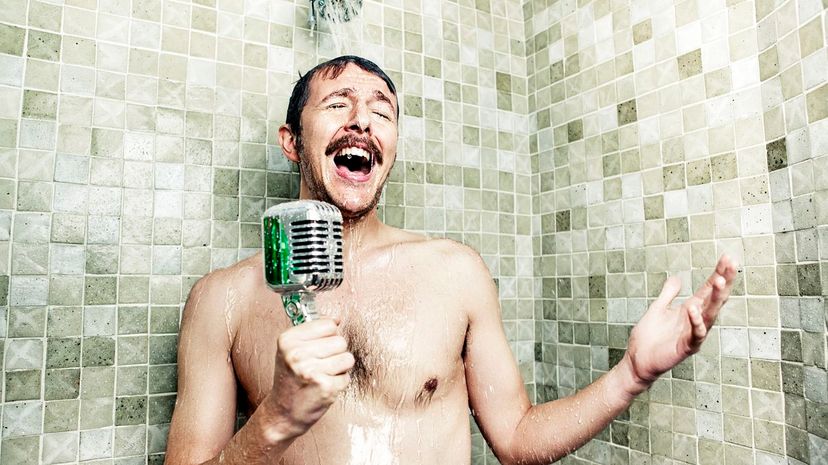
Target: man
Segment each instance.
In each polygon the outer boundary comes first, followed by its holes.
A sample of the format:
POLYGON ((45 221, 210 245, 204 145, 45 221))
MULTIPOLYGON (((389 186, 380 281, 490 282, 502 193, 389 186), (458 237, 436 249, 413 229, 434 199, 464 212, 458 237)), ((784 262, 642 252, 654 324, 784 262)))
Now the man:
POLYGON ((660 375, 699 349, 729 293, 737 270, 724 256, 704 286, 678 309, 668 309, 680 289, 680 281, 672 277, 632 333, 626 355, 609 373, 575 395, 532 407, 502 329, 497 292, 482 259, 470 248, 448 240, 431 240, 380 223, 375 208, 396 156, 398 104, 393 83, 375 64, 357 57, 341 57, 316 67, 298 81, 290 100, 286 124, 278 132, 283 153, 301 168, 300 198, 322 200, 336 205, 343 214, 345 277, 340 288, 317 295, 318 320, 292 327, 277 295, 265 286, 261 254, 205 276, 193 288, 184 311, 179 346, 179 393, 169 435, 168 464, 222 463, 336 464, 468 464, 470 451, 469 407, 493 451, 503 463, 547 463, 569 453, 599 432, 660 375), (244 428, 233 434, 237 395, 254 410, 244 428))

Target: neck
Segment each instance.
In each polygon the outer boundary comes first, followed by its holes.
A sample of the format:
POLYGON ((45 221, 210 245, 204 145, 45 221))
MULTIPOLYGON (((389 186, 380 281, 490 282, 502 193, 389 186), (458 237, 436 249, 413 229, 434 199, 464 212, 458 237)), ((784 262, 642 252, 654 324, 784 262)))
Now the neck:
MULTIPOLYGON (((343 214, 343 258, 347 261, 349 256, 359 255, 364 251, 380 243, 379 239, 381 234, 381 229, 385 226, 378 217, 376 207, 363 216, 356 218, 345 218, 343 214)), ((306 187, 303 181, 300 190, 300 199, 304 199, 317 200, 306 187)))
POLYGON ((376 210, 373 210, 364 216, 357 219, 344 219, 343 224, 343 251, 345 260, 352 256, 359 255, 363 252, 377 245, 380 241, 381 230, 384 225, 379 219, 376 210))

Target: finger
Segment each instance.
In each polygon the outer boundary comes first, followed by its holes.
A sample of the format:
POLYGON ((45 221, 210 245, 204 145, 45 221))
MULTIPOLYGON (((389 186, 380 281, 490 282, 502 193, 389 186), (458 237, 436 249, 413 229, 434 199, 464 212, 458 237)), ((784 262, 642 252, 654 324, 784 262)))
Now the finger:
POLYGON ((713 324, 719 312, 728 299, 731 292, 734 280, 737 274, 736 266, 727 255, 723 255, 717 264, 716 269, 706 283, 706 287, 709 283, 710 289, 710 294, 704 302, 702 310, 702 314, 709 327, 713 324))
POLYGON ((729 282, 736 278, 737 272, 737 264, 726 254, 721 256, 717 264, 716 268, 716 272, 723 277, 729 282))
POLYGON ((660 294, 654 302, 652 306, 655 307, 667 308, 678 294, 681 288, 681 280, 677 277, 673 276, 668 278, 665 282, 663 286, 660 294))
POLYGON ((710 297, 713 293, 720 279, 723 281, 723 279, 715 270, 704 282, 696 291, 693 295, 692 298, 699 302, 707 302, 710 297))
POLYGON ((336 335, 338 327, 338 325, 336 321, 331 318, 323 317, 318 319, 303 323, 288 330, 295 336, 297 340, 314 340, 330 336, 336 335))
POLYGON ((333 376, 336 376, 348 373, 353 367, 355 363, 355 358, 350 352, 347 352, 339 354, 320 360, 320 367, 323 373, 333 376))
POLYGON ((698 345, 705 339, 708 329, 702 316, 699 307, 696 305, 690 305, 688 308, 688 312, 692 328, 693 341, 693 345, 698 345))
POLYGON ((309 340, 304 342, 300 350, 302 350, 309 355, 308 356, 322 359, 346 352, 348 348, 346 340, 341 336, 335 335, 315 340, 309 340))

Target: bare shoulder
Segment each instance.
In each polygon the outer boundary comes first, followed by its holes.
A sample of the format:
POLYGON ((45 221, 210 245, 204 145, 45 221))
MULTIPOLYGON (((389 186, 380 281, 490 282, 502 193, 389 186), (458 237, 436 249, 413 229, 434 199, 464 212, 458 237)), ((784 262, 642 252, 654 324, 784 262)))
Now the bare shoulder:
POLYGON ((461 280, 465 286, 485 285, 491 282, 492 278, 486 265, 479 253, 470 247, 454 240, 442 238, 429 238, 422 235, 400 230, 396 235, 396 246, 405 250, 410 264, 416 267, 421 273, 425 273, 439 280, 448 280, 446 284, 457 284, 457 280, 461 280))
POLYGON ((212 271, 198 280, 191 290, 184 311, 182 325, 196 325, 200 322, 208 323, 217 318, 225 321, 228 315, 232 316, 231 322, 237 318, 233 316, 235 310, 243 308, 246 296, 254 295, 258 288, 262 286, 261 258, 260 253, 240 261, 229 267, 212 271))

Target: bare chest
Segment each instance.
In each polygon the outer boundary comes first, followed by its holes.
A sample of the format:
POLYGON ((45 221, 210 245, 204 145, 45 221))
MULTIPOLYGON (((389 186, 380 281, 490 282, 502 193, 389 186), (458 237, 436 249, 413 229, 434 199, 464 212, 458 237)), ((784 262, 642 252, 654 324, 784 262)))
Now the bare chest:
MULTIPOLYGON (((340 317, 341 330, 356 361, 351 374, 352 382, 342 397, 344 403, 368 401, 394 409, 427 407, 434 400, 465 389, 465 382, 462 355, 467 325, 466 316, 447 292, 432 283, 425 283, 420 279, 409 277, 391 280, 388 273, 374 274, 367 273, 347 281, 338 289, 316 295, 316 303, 319 314, 340 317)), ((290 326, 277 296, 264 289, 258 301, 267 303, 245 312, 245 320, 253 318, 254 324, 240 324, 234 347, 233 361, 239 381, 254 408, 266 394, 272 384, 277 337, 290 326)))

